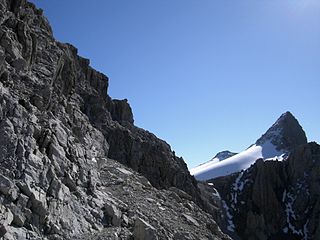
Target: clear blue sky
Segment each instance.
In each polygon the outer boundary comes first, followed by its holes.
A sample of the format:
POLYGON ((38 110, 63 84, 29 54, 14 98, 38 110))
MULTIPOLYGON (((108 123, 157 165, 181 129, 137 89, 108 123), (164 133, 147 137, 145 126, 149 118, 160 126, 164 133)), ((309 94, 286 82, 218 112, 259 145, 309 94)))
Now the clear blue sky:
POLYGON ((307 134, 309 140, 320 142, 319 130, 320 114, 320 0, 162 0, 94 0, 90 1, 68 0, 33 0, 45 13, 52 25, 55 37, 62 42, 70 42, 78 48, 80 55, 90 58, 92 66, 104 73, 110 78, 109 93, 113 98, 127 98, 133 109, 136 125, 152 132, 169 143, 178 155, 182 156, 190 167, 208 160, 220 150, 242 151, 252 143, 284 112, 289 110, 297 117, 307 134))

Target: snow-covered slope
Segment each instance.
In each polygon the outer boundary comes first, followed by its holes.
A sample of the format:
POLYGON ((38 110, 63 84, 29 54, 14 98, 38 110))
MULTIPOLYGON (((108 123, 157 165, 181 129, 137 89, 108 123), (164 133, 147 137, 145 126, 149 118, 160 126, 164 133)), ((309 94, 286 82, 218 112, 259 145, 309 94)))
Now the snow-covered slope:
POLYGON ((290 152, 293 147, 302 144, 307 143, 307 140, 304 131, 295 118, 290 112, 286 112, 280 116, 280 117, 268 130, 268 131, 259 138, 254 145, 250 146, 248 149, 233 156, 229 157, 222 161, 214 158, 210 161, 194 168, 190 170, 191 175, 194 175, 197 180, 206 180, 235 173, 248 168, 258 159, 262 158, 265 160, 283 160, 286 155, 290 152))
POLYGON ((217 163, 233 156, 237 154, 238 153, 234 153, 227 150, 223 151, 222 151, 216 154, 212 159, 207 162, 201 164, 198 166, 204 165, 210 163, 217 163))
POLYGON ((222 161, 218 162, 211 161, 205 164, 199 166, 190 170, 190 173, 195 176, 196 180, 206 180, 218 177, 227 175, 246 169, 252 165, 256 160, 261 158, 265 159, 282 160, 286 152, 280 151, 277 150, 275 145, 274 145, 269 141, 261 145, 253 145, 246 150, 222 161))

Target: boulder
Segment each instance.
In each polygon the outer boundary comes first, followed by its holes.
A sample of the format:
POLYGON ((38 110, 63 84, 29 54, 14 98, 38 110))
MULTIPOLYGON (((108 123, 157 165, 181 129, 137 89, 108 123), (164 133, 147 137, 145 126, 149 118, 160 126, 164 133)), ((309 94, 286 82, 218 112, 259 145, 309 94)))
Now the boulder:
POLYGON ((121 218, 122 214, 121 212, 114 204, 110 203, 105 203, 105 205, 104 205, 106 217, 107 217, 109 221, 107 222, 109 223, 113 226, 118 227, 121 225, 121 218))
POLYGON ((2 193, 4 195, 8 195, 11 189, 13 189, 14 185, 14 184, 10 179, 6 177, 1 174, 0 175, 0 193, 2 193))
POLYGON ((133 236, 135 240, 157 240, 158 238, 156 229, 147 222, 140 218, 135 219, 134 228, 133 236))

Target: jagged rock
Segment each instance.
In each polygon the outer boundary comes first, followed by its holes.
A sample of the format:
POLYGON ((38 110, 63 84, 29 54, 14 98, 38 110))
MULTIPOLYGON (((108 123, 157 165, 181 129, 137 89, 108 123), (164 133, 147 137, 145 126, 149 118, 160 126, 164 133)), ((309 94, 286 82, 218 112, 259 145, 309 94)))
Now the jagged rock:
POLYGON ((4 195, 8 195, 10 191, 14 186, 13 182, 8 178, 0 174, 0 193, 2 193, 4 195))
POLYGON ((111 114, 113 120, 117 121, 121 124, 122 123, 123 124, 127 123, 132 124, 134 123, 132 111, 127 99, 123 99, 125 100, 112 100, 110 103, 109 110, 111 114))
POLYGON ((8 226, 12 223, 13 219, 13 215, 11 211, 2 205, 0 205, 0 237, 3 237, 8 231, 8 226))
POLYGON ((148 223, 142 219, 141 218, 137 218, 135 221, 133 235, 134 239, 141 240, 157 240, 158 238, 156 233, 156 229, 148 223))
POLYGON ((199 223, 194 219, 190 216, 186 214, 181 215, 186 219, 189 224, 192 224, 196 226, 199 226, 199 223))
POLYGON ((316 239, 319 231, 319 218, 314 217, 320 210, 318 201, 320 186, 319 182, 320 178, 319 174, 320 168, 320 146, 314 142, 296 147, 286 161, 265 161, 259 160, 251 167, 245 171, 233 175, 212 180, 211 181, 218 190, 222 198, 226 202, 225 207, 227 212, 227 226, 232 221, 236 229, 236 233, 243 239, 316 239))
POLYGON ((13 216, 1 226, 1 233, 8 239, 50 239, 131 239, 134 233, 161 239, 172 238, 174 230, 181 233, 189 229, 191 239, 204 238, 211 238, 223 239, 224 235, 218 227, 213 231, 207 228, 207 224, 212 223, 211 216, 204 212, 204 207, 196 181, 189 173, 183 159, 175 156, 169 145, 152 134, 134 126, 132 110, 127 100, 115 100, 108 96, 109 79, 92 68, 88 59, 78 56, 77 49, 71 45, 55 41, 51 28, 42 11, 26 0, 0 0, 0 171, 0 203, 6 210, 0 214, 1 219, 8 211, 13 216), (190 225, 183 219, 182 212, 194 219, 200 226, 190 225), (149 219, 153 227, 135 220, 136 218, 149 219), (179 202, 170 195, 174 194, 180 198, 179 202))
POLYGON ((14 225, 19 227, 23 227, 26 220, 26 216, 25 215, 22 211, 22 209, 21 209, 16 205, 11 205, 10 207, 13 214, 13 223, 14 225))
POLYGON ((280 150, 284 149, 290 151, 296 147, 303 144, 307 144, 307 138, 305 133, 301 126, 295 117, 288 111, 281 115, 279 119, 268 129, 266 133, 261 136, 256 142, 257 145, 261 145, 265 142, 269 140, 280 150))
POLYGON ((113 225, 111 226, 119 227, 121 224, 121 218, 122 214, 120 210, 114 205, 110 203, 105 203, 105 204, 104 208, 108 218, 109 218, 109 222, 113 225))
POLYGON ((179 196, 180 199, 185 199, 192 200, 192 197, 183 191, 179 189, 174 187, 170 187, 169 190, 175 193, 179 196))

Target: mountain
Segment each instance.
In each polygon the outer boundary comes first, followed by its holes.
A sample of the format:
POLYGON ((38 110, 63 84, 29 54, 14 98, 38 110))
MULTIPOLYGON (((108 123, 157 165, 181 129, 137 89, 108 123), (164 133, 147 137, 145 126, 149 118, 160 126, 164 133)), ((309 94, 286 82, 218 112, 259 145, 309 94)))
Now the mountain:
POLYGON ((226 227, 230 233, 236 235, 241 239, 251 239, 262 240, 266 239, 279 240, 287 239, 296 240, 320 239, 320 200, 319 196, 320 188, 320 146, 316 143, 309 143, 296 146, 285 161, 268 161, 258 160, 249 168, 241 172, 230 175, 209 180, 209 184, 215 187, 211 194, 219 193, 219 197, 225 210, 224 216, 225 216, 226 227))
POLYGON ((190 170, 190 173, 198 180, 206 180, 222 176, 224 176, 247 169, 259 159, 281 161, 286 158, 292 149, 301 144, 307 143, 307 139, 305 133, 300 125, 293 115, 289 112, 285 112, 280 117, 256 142, 247 149, 239 153, 220 162, 211 161, 207 163, 190 170))
POLYGON ((268 129, 266 133, 261 136, 255 143, 257 145, 262 145, 269 142, 275 146, 277 150, 289 152, 297 146, 307 143, 307 139, 306 135, 298 121, 289 111, 287 111, 281 115, 279 119, 268 129))
POLYGON ((211 167, 210 172, 206 172, 207 181, 199 182, 204 195, 213 202, 217 202, 223 210, 221 214, 222 221, 221 226, 234 239, 271 240, 297 240, 320 239, 320 204, 319 200, 320 184, 320 145, 314 142, 308 143, 304 131, 295 118, 290 112, 286 112, 258 139, 256 143, 243 152, 216 164, 220 166, 225 163, 224 167, 211 167), (232 174, 222 174, 219 178, 219 169, 223 173, 227 170, 234 171, 232 174))
POLYGON ((204 163, 203 163, 192 169, 190 169, 190 171, 191 175, 195 175, 194 174, 193 170, 194 171, 200 166, 205 168, 205 166, 209 166, 214 163, 217 163, 233 156, 237 154, 238 153, 234 153, 227 150, 226 150, 218 153, 210 160, 204 163))
POLYGON ((216 154, 209 162, 219 162, 224 160, 237 154, 238 153, 234 153, 227 150, 223 151, 222 151, 216 154))
POLYGON ((41 10, 25 0, 0 0, 0 239, 7 239, 193 239, 229 239, 220 229, 212 217, 204 210, 216 208, 203 200, 196 181, 189 173, 186 165, 182 158, 176 156, 168 144, 151 133, 135 126, 132 110, 127 100, 114 100, 108 94, 109 79, 103 74, 90 67, 90 61, 78 55, 77 50, 74 46, 56 41, 53 36, 51 27, 41 10))

